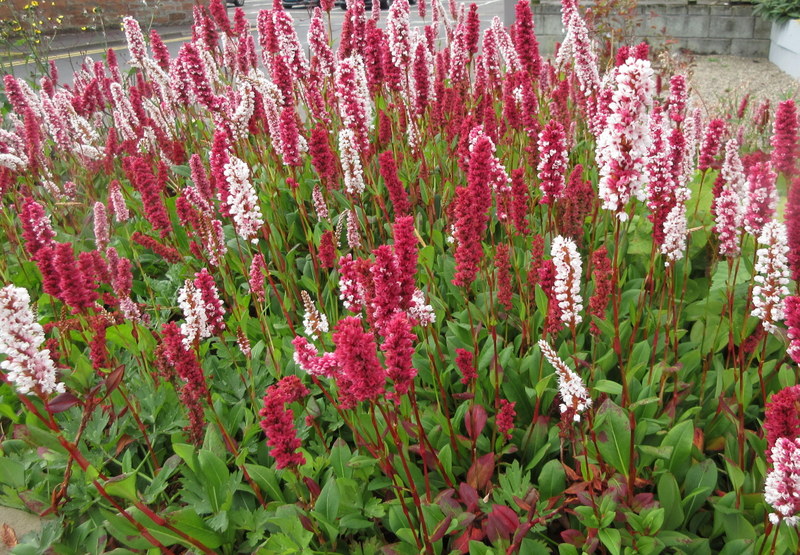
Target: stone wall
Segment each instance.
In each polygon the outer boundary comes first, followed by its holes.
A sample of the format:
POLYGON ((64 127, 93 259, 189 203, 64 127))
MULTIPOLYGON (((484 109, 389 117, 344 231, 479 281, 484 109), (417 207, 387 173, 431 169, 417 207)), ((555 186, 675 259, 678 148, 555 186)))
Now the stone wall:
MULTIPOLYGON (((630 22, 638 41, 647 40, 652 46, 660 46, 668 40, 673 48, 685 48, 697 54, 715 54, 751 57, 768 57, 770 43, 770 23, 753 14, 751 5, 701 4, 688 4, 639 2, 636 15, 630 22)), ((562 41, 564 36, 561 19, 560 3, 544 2, 533 5, 536 34, 543 53, 551 54, 557 42, 562 41)), ((505 0, 504 16, 507 25, 513 22, 515 0, 505 0)))
POLYGON ((0 20, 7 21, 14 19, 27 23, 34 22, 45 34, 55 27, 60 32, 78 31, 84 28, 118 30, 122 17, 130 15, 139 20, 144 28, 154 25, 182 25, 192 22, 192 10, 196 0, 107 0, 92 0, 88 1, 70 0, 6 0, 0 3, 0 20))

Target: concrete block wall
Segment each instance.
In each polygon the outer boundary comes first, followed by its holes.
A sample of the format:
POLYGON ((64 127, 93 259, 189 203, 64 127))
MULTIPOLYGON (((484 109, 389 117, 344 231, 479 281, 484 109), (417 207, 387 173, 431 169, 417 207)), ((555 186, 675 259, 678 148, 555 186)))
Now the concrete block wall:
POLYGON ((154 0, 146 2, 139 0, 92 0, 88 1, 66 0, 5 0, 0 3, 0 20, 7 21, 17 20, 24 24, 31 21, 41 22, 41 30, 46 33, 55 28, 58 32, 69 31, 79 31, 85 28, 115 30, 119 30, 121 21, 124 16, 134 16, 142 25, 143 29, 149 28, 151 21, 153 25, 182 25, 192 23, 194 0, 154 0))
MULTIPOLYGON (((752 14, 752 6, 746 5, 667 3, 640 2, 636 11, 636 16, 632 22, 636 41, 645 40, 654 46, 662 46, 667 39, 672 48, 685 48, 697 54, 716 54, 749 57, 768 57, 770 45, 770 23, 752 14)), ((561 20, 560 3, 549 1, 532 5, 536 32, 542 53, 550 54, 554 51, 555 45, 563 40, 564 36, 561 20)), ((507 25, 513 23, 515 0, 505 0, 505 21, 507 25)))

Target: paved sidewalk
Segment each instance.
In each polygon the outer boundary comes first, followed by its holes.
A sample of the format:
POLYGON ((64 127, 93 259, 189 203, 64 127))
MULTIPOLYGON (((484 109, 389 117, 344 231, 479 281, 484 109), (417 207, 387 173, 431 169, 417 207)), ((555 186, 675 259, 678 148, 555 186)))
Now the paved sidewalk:
POLYGON ((4 555, 10 552, 10 547, 3 541, 8 539, 3 532, 4 527, 7 526, 13 531, 13 535, 18 540, 30 532, 40 530, 42 526, 42 519, 32 514, 15 509, 0 506, 0 555, 4 555))

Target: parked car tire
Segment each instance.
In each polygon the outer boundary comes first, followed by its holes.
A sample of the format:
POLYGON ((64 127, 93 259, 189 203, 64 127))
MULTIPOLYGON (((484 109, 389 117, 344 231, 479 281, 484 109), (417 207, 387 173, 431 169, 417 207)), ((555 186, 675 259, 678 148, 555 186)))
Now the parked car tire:
POLYGON ((393 0, 380 0, 380 8, 383 10, 387 10, 392 6, 393 2, 393 0))
POLYGON ((243 7, 245 2, 245 0, 232 0, 233 5, 237 7, 243 7))

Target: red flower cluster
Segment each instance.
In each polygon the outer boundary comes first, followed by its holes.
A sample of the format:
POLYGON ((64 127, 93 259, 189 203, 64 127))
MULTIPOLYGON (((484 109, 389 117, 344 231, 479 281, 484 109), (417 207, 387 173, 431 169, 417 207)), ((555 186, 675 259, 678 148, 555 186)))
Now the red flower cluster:
POLYGON ((516 415, 515 408, 515 402, 510 402, 505 399, 500 399, 498 410, 496 417, 495 424, 498 432, 508 440, 512 437, 511 431, 514 426, 514 419, 516 415))
POLYGON ((772 463, 771 456, 772 448, 780 437, 792 440, 800 437, 800 385, 795 385, 784 389, 773 395, 765 410, 764 428, 767 436, 767 443, 766 454, 768 462, 772 463))
MULTIPOLYGON (((588 313, 602 320, 605 320, 606 314, 606 310, 612 289, 612 272, 611 261, 609 260, 606 246, 602 246, 593 252, 591 257, 592 275, 594 286, 594 292, 589 302, 588 313)), ((600 335, 600 330, 592 320, 590 326, 590 330, 593 335, 600 335)))
POLYGON ((787 255, 789 266, 792 272, 792 279, 796 280, 800 280, 800 175, 788 185, 788 197, 785 209, 785 221, 787 232, 787 242, 789 247, 789 251, 787 255))
POLYGON ((456 351, 456 358, 455 362, 458 369, 462 376, 461 383, 465 385, 468 385, 477 378, 477 373, 474 364, 474 353, 465 349, 457 348, 456 351))
POLYGON ((794 99, 790 99, 780 103, 776 111, 773 127, 773 133, 770 143, 773 148, 771 155, 771 162, 774 169, 777 173, 782 173, 788 177, 794 176, 797 159, 800 154, 800 137, 798 137, 798 114, 794 99))
POLYGON ((262 419, 260 425, 267 438, 267 445, 271 447, 270 455, 276 459, 276 465, 277 469, 297 466, 306 463, 305 457, 296 450, 301 446, 301 442, 296 433, 293 412, 286 408, 287 404, 299 401, 310 393, 297 376, 286 376, 276 384, 269 387, 263 399, 263 408, 258 412, 262 419))
POLYGON ((144 214, 155 230, 159 230, 162 238, 172 231, 171 223, 162 198, 163 189, 153 172, 150 163, 142 156, 128 156, 123 161, 123 167, 128 178, 136 190, 141 194, 144 214))
POLYGON ((468 183, 466 187, 458 187, 456 191, 456 221, 455 225, 456 245, 455 255, 456 265, 456 273, 453 283, 458 286, 469 286, 474 280, 478 272, 480 262, 483 257, 483 251, 481 240, 488 222, 488 212, 491 206, 491 196, 490 183, 492 182, 494 145, 486 135, 481 134, 473 145, 469 163, 468 176, 468 183))
POLYGON ((709 123, 704 136, 700 152, 698 168, 700 171, 704 172, 711 168, 716 169, 720 166, 716 158, 720 150, 723 140, 723 136, 726 131, 726 125, 724 121, 720 119, 712 119, 709 123))
POLYGON ((504 306, 506 310, 512 310, 512 287, 510 275, 510 271, 509 248, 507 244, 503 243, 497 245, 495 259, 495 264, 497 271, 497 296, 498 302, 504 306))
POLYGON ((391 150, 387 150, 379 156, 380 173, 388 190, 391 202, 396 216, 403 216, 410 214, 410 207, 407 193, 399 179, 397 169, 397 165, 391 150))
POLYGON ((385 329, 385 338, 381 348, 385 356, 386 372, 389 378, 394 382, 395 390, 395 397, 406 394, 410 387, 418 371, 413 367, 412 358, 416 336, 411 330, 411 323, 404 312, 397 312, 392 317, 385 329))
POLYGON ((363 330, 362 321, 359 317, 350 316, 339 321, 332 336, 333 341, 336 347, 335 356, 340 368, 340 372, 336 377, 339 394, 340 405, 344 408, 354 408, 358 402, 376 399, 384 390, 386 374, 377 357, 375 340, 372 334, 363 330))
POLYGON ((152 251, 162 258, 171 263, 177 263, 182 260, 182 256, 176 249, 160 243, 156 240, 137 231, 135 231, 130 238, 137 243, 152 251))
POLYGON ((208 396, 208 389, 202 369, 194 351, 186 348, 183 341, 183 335, 176 323, 171 322, 163 325, 162 329, 163 343, 163 353, 168 363, 167 367, 172 367, 180 378, 185 382, 180 391, 181 402, 188 408, 190 424, 187 429, 192 443, 198 445, 202 442, 205 431, 205 420, 203 412, 203 402, 208 396))

